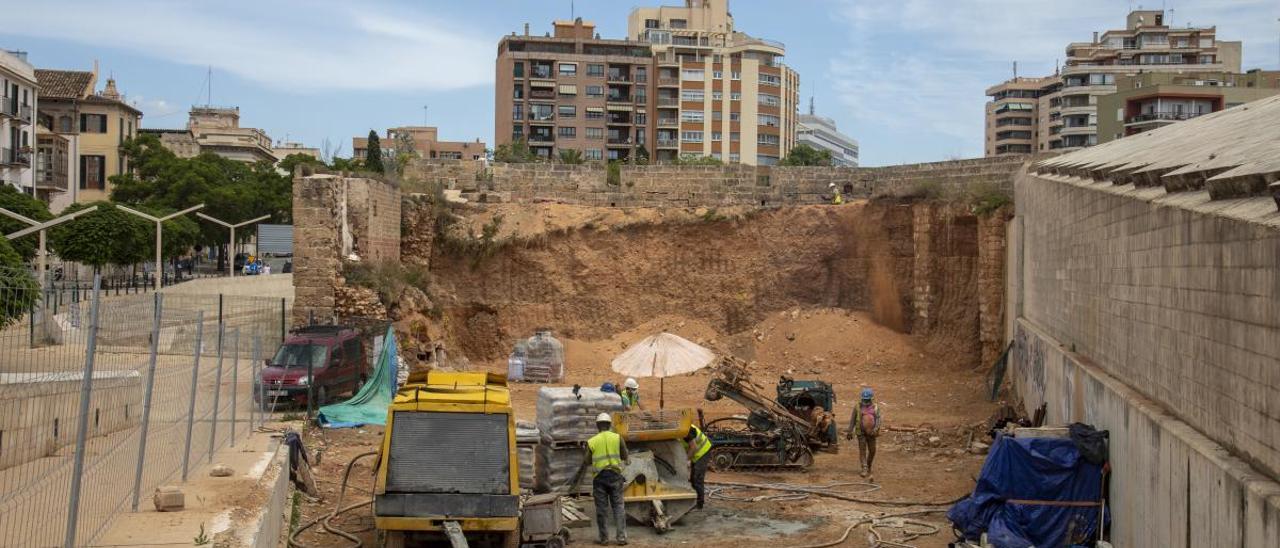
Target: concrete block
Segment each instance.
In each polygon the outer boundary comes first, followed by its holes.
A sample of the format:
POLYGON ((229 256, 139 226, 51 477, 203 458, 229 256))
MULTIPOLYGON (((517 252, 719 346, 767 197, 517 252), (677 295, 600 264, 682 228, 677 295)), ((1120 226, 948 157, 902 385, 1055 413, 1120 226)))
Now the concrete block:
POLYGON ((182 511, 185 506, 184 493, 178 486, 162 486, 157 488, 153 495, 153 504, 157 511, 163 512, 182 511))

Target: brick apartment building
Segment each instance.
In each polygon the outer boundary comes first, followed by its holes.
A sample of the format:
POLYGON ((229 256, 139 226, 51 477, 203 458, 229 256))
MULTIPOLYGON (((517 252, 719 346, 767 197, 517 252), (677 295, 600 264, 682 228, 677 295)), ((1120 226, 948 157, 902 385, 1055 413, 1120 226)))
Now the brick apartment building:
POLYGON ((599 39, 593 23, 578 20, 554 22, 554 33, 542 37, 525 34, 504 36, 498 46, 495 95, 495 143, 504 144, 523 138, 538 156, 552 158, 565 149, 580 150, 586 160, 626 160, 639 153, 657 161, 670 161, 680 157, 709 157, 752 165, 771 165, 782 159, 796 142, 799 76, 781 61, 786 49, 781 43, 755 38, 736 30, 726 0, 686 0, 684 7, 637 8, 629 15, 627 39, 599 39))

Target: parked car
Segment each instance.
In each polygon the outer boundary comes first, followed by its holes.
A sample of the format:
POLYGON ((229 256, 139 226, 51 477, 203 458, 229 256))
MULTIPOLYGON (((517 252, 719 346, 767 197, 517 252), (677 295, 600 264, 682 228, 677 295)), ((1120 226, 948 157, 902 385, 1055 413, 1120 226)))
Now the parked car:
POLYGON ((358 392, 371 375, 372 366, 367 359, 363 341, 356 330, 346 326, 308 326, 291 333, 272 358, 268 359, 255 382, 254 399, 265 409, 270 409, 274 403, 290 402, 306 406, 309 388, 314 395, 317 405, 324 405, 333 396, 358 392), (308 377, 308 367, 312 373, 308 377))

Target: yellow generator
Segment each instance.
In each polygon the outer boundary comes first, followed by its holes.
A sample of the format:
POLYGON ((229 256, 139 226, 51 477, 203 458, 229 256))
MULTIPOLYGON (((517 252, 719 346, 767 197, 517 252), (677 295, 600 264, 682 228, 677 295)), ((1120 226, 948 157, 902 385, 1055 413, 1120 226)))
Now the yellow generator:
POLYGON ((623 412, 612 415, 616 432, 625 439, 629 455, 623 474, 625 481, 624 493, 625 511, 632 520, 651 526, 659 533, 669 530, 672 525, 691 510, 696 505, 696 494, 690 483, 690 465, 685 438, 692 424, 694 413, 693 409, 623 412))
POLYGON ((389 408, 377 471, 373 514, 385 548, 401 548, 408 542, 447 541, 456 546, 517 546, 519 542, 519 519, 520 509, 515 424, 505 375, 487 373, 432 372, 414 376, 398 392, 389 408))

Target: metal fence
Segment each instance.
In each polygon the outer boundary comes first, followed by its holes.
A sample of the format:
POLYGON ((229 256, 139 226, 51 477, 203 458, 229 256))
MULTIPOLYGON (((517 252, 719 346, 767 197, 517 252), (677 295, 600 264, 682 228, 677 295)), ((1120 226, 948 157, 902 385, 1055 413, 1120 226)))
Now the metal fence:
POLYGON ((283 299, 145 293, 109 294, 98 279, 90 288, 53 284, 39 285, 20 276, 0 275, 0 309, 10 321, 0 328, 0 546, 78 546, 92 543, 107 530, 114 515, 134 509, 160 484, 186 480, 220 448, 235 445, 265 418, 254 400, 254 380, 265 356, 275 351, 284 336, 289 305, 283 299))

